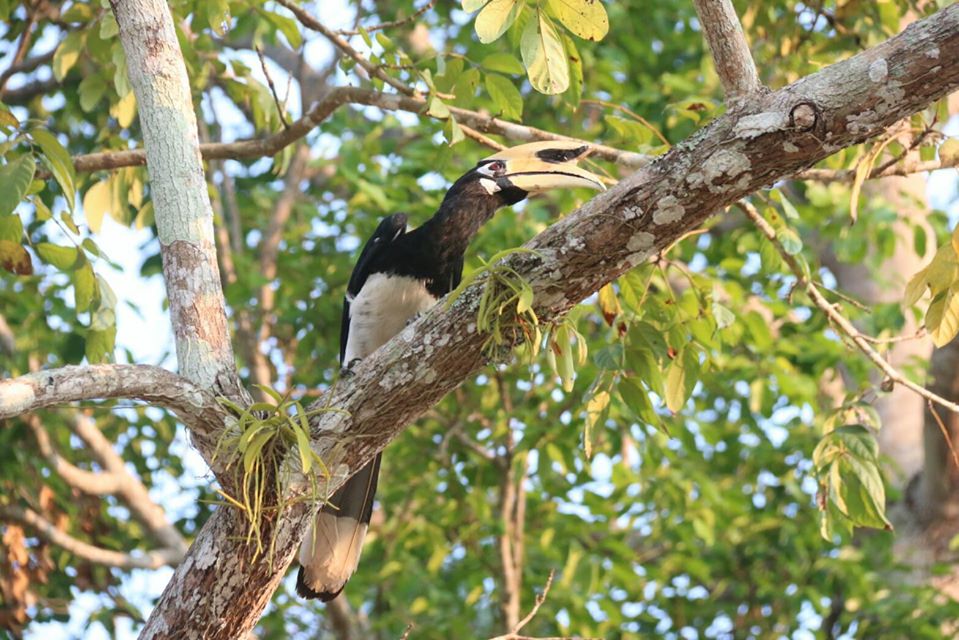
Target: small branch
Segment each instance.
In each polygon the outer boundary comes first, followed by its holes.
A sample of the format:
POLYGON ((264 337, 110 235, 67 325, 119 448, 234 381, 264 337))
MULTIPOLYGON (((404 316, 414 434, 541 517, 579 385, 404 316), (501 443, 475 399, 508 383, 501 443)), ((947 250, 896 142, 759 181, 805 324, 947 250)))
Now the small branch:
POLYGON ((184 554, 178 550, 164 549, 142 553, 127 553, 101 548, 79 540, 61 530, 33 510, 12 505, 0 505, 0 520, 17 522, 33 529, 39 537, 68 551, 78 557, 96 564, 128 570, 135 569, 155 569, 165 566, 175 566, 182 561, 184 554))
MULTIPOLYGON (((289 128, 264 138, 243 140, 231 143, 209 143, 199 145, 204 160, 257 158, 274 155, 290 144, 304 137, 340 107, 347 104, 353 104, 376 107, 388 111, 403 111, 423 115, 427 106, 425 98, 400 96, 355 87, 337 87, 312 106, 304 116, 291 124, 289 128)), ((461 125, 489 134, 500 135, 518 143, 545 140, 579 141, 592 148, 592 155, 634 169, 646 165, 651 159, 647 156, 499 119, 479 112, 450 106, 450 111, 461 125)), ((146 165, 146 156, 143 149, 111 151, 76 156, 73 160, 77 173, 146 165)))
MULTIPOLYGON (((959 155, 944 162, 940 160, 920 161, 910 161, 886 167, 876 167, 868 175, 866 179, 869 180, 893 176, 906 176, 914 174, 959 167, 959 155)), ((855 178, 855 170, 814 169, 805 170, 796 174, 794 178, 800 180, 808 180, 824 182, 852 182, 855 178)))
POLYGON ((77 401, 122 398, 142 400, 174 411, 188 422, 206 421, 223 415, 211 393, 202 389, 185 379, 163 368, 147 365, 106 364, 108 365, 70 366, 27 374, 20 377, 0 380, 0 419, 10 418, 35 409, 66 404, 77 401))
POLYGON ((793 255, 788 253, 778 239, 775 230, 762 216, 753 205, 745 201, 736 203, 757 227, 760 231, 773 245, 797 279, 797 285, 803 288, 815 306, 819 308, 840 331, 847 336, 864 355, 894 383, 899 384, 928 400, 959 414, 959 405, 949 401, 906 378, 877 352, 859 330, 825 298, 813 282, 808 280, 802 267, 793 255))
POLYGON ((376 77, 406 96, 418 96, 418 92, 387 74, 380 68, 374 65, 357 51, 342 37, 332 30, 328 28, 303 9, 289 0, 277 0, 278 3, 291 11, 302 25, 325 36, 334 46, 342 51, 351 58, 372 77, 376 77))
POLYGON ((492 640, 522 640, 529 637, 518 634, 535 616, 545 601, 551 587, 555 572, 551 569, 542 593, 536 595, 534 605, 528 614, 514 625, 509 633, 489 639, 492 640))
POLYGON ((285 129, 289 129, 290 126, 286 118, 285 111, 285 107, 281 102, 276 91, 272 77, 268 70, 262 50, 258 45, 255 49, 259 59, 263 73, 266 79, 277 109, 279 117, 285 129))
POLYGON ((496 141, 468 126, 464 125, 460 125, 460 127, 465 136, 491 149, 499 151, 506 149, 506 146, 496 141))
POLYGON ((599 106, 610 108, 621 112, 640 123, 657 136, 657 137, 666 147, 672 146, 666 137, 661 132, 661 131, 640 115, 629 109, 621 105, 609 101, 594 99, 583 99, 580 103, 599 106))
MULTIPOLYGON (((381 30, 394 27, 401 26, 413 21, 434 6, 436 0, 430 0, 427 4, 422 7, 406 18, 385 22, 367 27, 363 29, 365 32, 370 33, 381 30)), ((338 35, 343 36, 353 36, 358 35, 362 32, 358 29, 340 30, 334 32, 338 35)))
POLYGON ((727 101, 733 106, 740 102, 746 97, 760 90, 762 86, 760 82, 757 70, 739 20, 731 0, 694 0, 701 27, 711 51, 717 73, 723 85, 727 101))
POLYGON ((37 68, 52 61, 56 48, 54 48, 46 53, 28 58, 13 64, 0 74, 0 95, 4 94, 6 82, 9 78, 18 73, 28 73, 33 71, 37 68))
POLYGON ((959 469, 959 456, 953 443, 949 431, 931 401, 927 400, 927 406, 942 435, 951 455, 953 463, 956 469, 959 469))

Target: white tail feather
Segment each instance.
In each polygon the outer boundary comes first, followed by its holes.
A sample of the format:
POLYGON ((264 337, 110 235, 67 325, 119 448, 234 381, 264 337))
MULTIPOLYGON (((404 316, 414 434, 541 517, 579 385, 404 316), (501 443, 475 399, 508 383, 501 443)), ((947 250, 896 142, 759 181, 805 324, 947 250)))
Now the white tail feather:
POLYGON ((304 582, 309 588, 318 593, 336 593, 342 588, 356 570, 359 560, 368 526, 357 522, 353 517, 342 517, 321 511, 316 517, 312 530, 302 542, 299 554, 299 562, 305 571, 304 582))

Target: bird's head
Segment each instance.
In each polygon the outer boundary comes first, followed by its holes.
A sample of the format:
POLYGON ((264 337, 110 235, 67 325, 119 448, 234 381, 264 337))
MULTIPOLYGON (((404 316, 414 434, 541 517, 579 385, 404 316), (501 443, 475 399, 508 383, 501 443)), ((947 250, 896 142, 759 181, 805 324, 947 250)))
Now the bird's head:
POLYGON ((577 166, 577 162, 588 154, 590 146, 574 141, 544 141, 525 144, 506 149, 479 161, 476 167, 461 178, 451 191, 468 190, 479 196, 495 197, 501 206, 516 204, 530 195, 555 189, 585 187, 600 190, 605 190, 602 180, 596 175, 577 166))

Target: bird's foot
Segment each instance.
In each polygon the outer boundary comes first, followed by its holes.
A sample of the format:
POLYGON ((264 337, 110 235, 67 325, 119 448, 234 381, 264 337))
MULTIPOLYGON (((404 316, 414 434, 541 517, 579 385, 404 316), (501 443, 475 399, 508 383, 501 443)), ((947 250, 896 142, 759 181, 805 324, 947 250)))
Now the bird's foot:
POLYGON ((406 321, 405 326, 409 326, 410 325, 419 319, 423 316, 423 312, 419 312, 412 316, 406 321))
POLYGON ((353 370, 356 364, 360 362, 362 358, 355 358, 346 364, 346 366, 341 368, 340 373, 340 379, 347 379, 353 377, 355 374, 353 370))

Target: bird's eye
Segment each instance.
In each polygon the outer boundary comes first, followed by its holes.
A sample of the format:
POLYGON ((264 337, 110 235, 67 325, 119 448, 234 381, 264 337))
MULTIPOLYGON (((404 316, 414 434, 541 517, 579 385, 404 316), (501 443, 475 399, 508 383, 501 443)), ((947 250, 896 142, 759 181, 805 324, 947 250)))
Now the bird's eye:
POLYGON ((497 174, 501 173, 505 171, 505 164, 501 161, 494 161, 488 165, 488 168, 492 173, 497 174))

